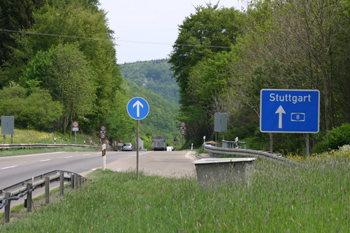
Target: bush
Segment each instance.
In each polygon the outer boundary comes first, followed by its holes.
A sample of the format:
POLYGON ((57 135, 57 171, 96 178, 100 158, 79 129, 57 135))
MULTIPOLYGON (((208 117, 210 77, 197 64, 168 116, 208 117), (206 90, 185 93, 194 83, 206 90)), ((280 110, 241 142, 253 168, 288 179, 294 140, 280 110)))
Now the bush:
POLYGON ((350 124, 344 124, 339 127, 333 128, 335 129, 330 130, 326 136, 324 136, 323 141, 320 142, 315 145, 312 149, 312 153, 321 153, 327 151, 336 150, 340 147, 346 144, 350 144, 350 124))

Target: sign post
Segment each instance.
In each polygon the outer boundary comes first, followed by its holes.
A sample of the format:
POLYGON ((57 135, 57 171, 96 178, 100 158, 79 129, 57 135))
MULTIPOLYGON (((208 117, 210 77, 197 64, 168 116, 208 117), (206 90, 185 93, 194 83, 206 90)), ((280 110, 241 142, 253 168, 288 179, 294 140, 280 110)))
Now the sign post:
POLYGON ((79 123, 76 121, 75 120, 72 124, 72 131, 74 131, 75 135, 75 145, 76 143, 76 132, 80 130, 79 129, 78 126, 79 128, 79 123))
POLYGON ((270 150, 272 153, 272 133, 303 133, 307 134, 306 144, 306 154, 309 155, 309 146, 308 133, 318 133, 319 129, 320 107, 320 94, 318 90, 296 90, 274 89, 262 89, 260 95, 260 131, 270 133, 270 150))
POLYGON ((135 97, 130 100, 127 105, 127 111, 130 117, 136 120, 137 120, 137 131, 136 150, 136 165, 137 175, 137 179, 139 179, 139 131, 139 120, 141 120, 148 116, 149 110, 149 106, 148 102, 144 99, 140 97, 135 97))

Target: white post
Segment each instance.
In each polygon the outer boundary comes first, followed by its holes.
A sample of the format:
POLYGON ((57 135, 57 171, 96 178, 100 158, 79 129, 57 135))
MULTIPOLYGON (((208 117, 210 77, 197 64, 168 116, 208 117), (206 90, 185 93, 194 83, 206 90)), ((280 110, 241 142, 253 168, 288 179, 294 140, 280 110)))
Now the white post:
POLYGON ((191 143, 191 150, 193 150, 193 143, 191 143))
POLYGON ((106 167, 106 144, 102 144, 102 170, 105 171, 106 167))

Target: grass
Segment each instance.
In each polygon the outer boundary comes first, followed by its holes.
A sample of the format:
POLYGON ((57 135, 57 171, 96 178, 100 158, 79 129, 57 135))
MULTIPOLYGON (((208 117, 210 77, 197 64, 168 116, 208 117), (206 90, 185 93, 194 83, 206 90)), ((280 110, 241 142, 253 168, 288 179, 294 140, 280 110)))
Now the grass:
MULTIPOLYGON (((75 144, 75 139, 74 135, 67 134, 65 135, 58 133, 50 133, 37 131, 33 130, 29 130, 15 129, 15 132, 13 136, 13 144, 28 144, 33 143, 54 144, 54 138, 57 144, 75 144)), ((46 148, 24 149, 0 150, 0 156, 5 156, 25 154, 32 153, 42 153, 56 151, 76 151, 97 150, 93 149, 74 147, 75 148, 67 147, 62 148, 46 148)), ((77 133, 77 144, 84 144, 84 140, 87 145, 97 145, 99 140, 97 137, 94 137, 77 133)), ((11 136, 6 134, 6 144, 11 144, 11 136)), ((1 138, 1 143, 3 143, 3 138, 1 138)))
MULTIPOLYGON (((75 144, 75 136, 68 133, 66 135, 56 132, 54 133, 42 132, 34 130, 22 129, 15 129, 13 137, 13 144, 24 144, 37 143, 50 144, 54 144, 54 140, 56 137, 56 144, 75 144)), ((84 140, 87 145, 92 145, 98 143, 99 139, 97 136, 94 137, 82 134, 77 131, 77 144, 84 144, 84 140)), ((6 135, 5 144, 11 144, 11 135, 6 135)), ((3 138, 1 138, 1 143, 3 143, 3 138)), ((1 131, 1 126, 0 129, 1 131)))
POLYGON ((303 161, 304 166, 294 166, 262 160, 256 161, 254 166, 255 170, 253 180, 250 185, 232 186, 221 186, 211 189, 200 189, 197 184, 197 180, 184 178, 179 179, 156 176, 145 176, 141 173, 138 181, 134 172, 122 173, 98 170, 92 173, 90 177, 94 181, 87 183, 79 190, 66 194, 61 202, 49 205, 23 217, 23 219, 5 224, 0 227, 0 232, 220 232, 350 232, 350 191, 349 152, 342 151, 340 156, 332 156, 303 161))

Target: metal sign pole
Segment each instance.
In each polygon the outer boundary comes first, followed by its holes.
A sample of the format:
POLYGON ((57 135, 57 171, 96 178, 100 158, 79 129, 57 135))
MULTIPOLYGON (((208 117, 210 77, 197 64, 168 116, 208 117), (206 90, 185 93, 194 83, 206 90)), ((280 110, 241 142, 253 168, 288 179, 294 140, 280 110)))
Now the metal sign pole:
POLYGON ((309 148, 309 135, 307 132, 306 137, 306 156, 309 156, 310 155, 309 148))
POLYGON ((76 131, 74 131, 75 133, 75 145, 76 143, 76 131))
POLYGON ((273 134, 271 133, 269 133, 270 137, 270 153, 273 153, 273 134))
POLYGON ((137 132, 136 147, 136 155, 137 159, 136 163, 137 177, 137 181, 139 178, 139 148, 138 150, 139 146, 139 138, 138 140, 139 134, 139 120, 137 120, 137 132))

